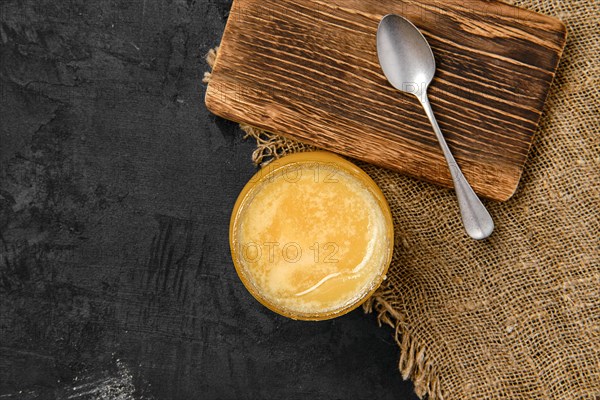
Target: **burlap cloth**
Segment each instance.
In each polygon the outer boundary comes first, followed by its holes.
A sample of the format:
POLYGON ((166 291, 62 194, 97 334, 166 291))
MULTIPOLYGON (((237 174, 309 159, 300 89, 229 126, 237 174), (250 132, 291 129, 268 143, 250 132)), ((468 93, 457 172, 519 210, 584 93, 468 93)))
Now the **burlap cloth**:
MULTIPOLYGON (((396 246, 387 281, 365 305, 364 310, 377 312, 379 321, 393 327, 400 350, 399 370, 405 379, 412 379, 417 395, 437 399, 599 399, 600 395, 600 132, 599 112, 600 62, 600 3, 571 0, 519 0, 511 3, 560 18, 568 26, 568 41, 517 193, 506 203, 486 202, 496 224, 496 231, 487 241, 473 241, 463 231, 454 192, 364 163, 358 163, 381 187, 392 209, 395 224, 396 246)), ((259 164, 287 153, 310 150, 309 146, 242 125, 242 129, 259 144, 252 159, 259 164)), ((208 62, 214 63, 215 52, 210 52, 208 62)))

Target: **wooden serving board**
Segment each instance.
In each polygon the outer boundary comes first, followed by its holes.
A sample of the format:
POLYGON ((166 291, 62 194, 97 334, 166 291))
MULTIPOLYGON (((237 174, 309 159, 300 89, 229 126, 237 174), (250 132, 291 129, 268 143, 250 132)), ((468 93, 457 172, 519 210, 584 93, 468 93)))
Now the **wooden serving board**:
POLYGON ((206 96, 207 107, 215 114, 411 175, 415 177, 450 187, 453 182, 431 127, 417 99, 391 87, 380 69, 376 52, 376 33, 379 21, 385 14, 395 13, 406 17, 422 30, 433 49, 438 70, 429 90, 430 100, 447 141, 466 177, 479 195, 497 200, 507 200, 516 190, 542 109, 565 43, 566 28, 559 20, 492 0, 431 0, 413 1, 391 0, 234 0, 206 96))

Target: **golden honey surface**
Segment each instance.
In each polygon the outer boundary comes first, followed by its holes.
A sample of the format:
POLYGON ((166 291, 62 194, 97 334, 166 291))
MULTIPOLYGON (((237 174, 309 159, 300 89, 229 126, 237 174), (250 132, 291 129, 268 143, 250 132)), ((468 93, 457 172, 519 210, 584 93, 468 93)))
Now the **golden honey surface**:
POLYGON ((297 317, 334 313, 355 303, 380 284, 389 262, 390 239, 384 211, 371 189, 354 175, 338 167, 335 163, 307 162, 291 164, 276 170, 256 184, 247 195, 238 212, 233 231, 232 245, 237 247, 238 269, 255 296, 286 314, 297 317))

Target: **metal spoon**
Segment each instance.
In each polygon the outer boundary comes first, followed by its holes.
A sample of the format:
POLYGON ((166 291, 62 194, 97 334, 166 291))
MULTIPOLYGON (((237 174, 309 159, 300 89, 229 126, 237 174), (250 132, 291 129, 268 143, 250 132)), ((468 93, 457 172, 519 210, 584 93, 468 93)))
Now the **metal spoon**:
POLYGON ((435 118, 427 96, 427 89, 434 76, 436 67, 432 51, 428 43, 417 27, 403 17, 390 13, 381 19, 377 34, 377 50, 380 64, 385 75, 392 86, 399 90, 416 95, 420 101, 431 123, 447 162, 453 181, 465 230, 469 236, 475 239, 484 239, 492 233, 494 226, 492 218, 465 178, 457 164, 444 138, 435 118))

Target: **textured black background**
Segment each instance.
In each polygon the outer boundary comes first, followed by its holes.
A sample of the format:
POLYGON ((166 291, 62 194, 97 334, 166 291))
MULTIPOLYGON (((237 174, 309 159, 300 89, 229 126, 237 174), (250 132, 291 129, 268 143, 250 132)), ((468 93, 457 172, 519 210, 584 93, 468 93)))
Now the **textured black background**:
POLYGON ((230 260, 227 238, 229 214, 239 191, 255 170, 250 161, 253 143, 244 141, 236 125, 210 115, 204 107, 202 78, 207 50, 219 42, 231 3, 184 1, 3 1, 1 4, 0 83, 0 229, 0 398, 301 399, 305 398, 414 399, 411 383, 403 382, 396 369, 398 351, 389 328, 378 328, 375 319, 359 310, 335 320, 317 323, 297 322, 275 315, 254 301, 237 278, 230 260))

